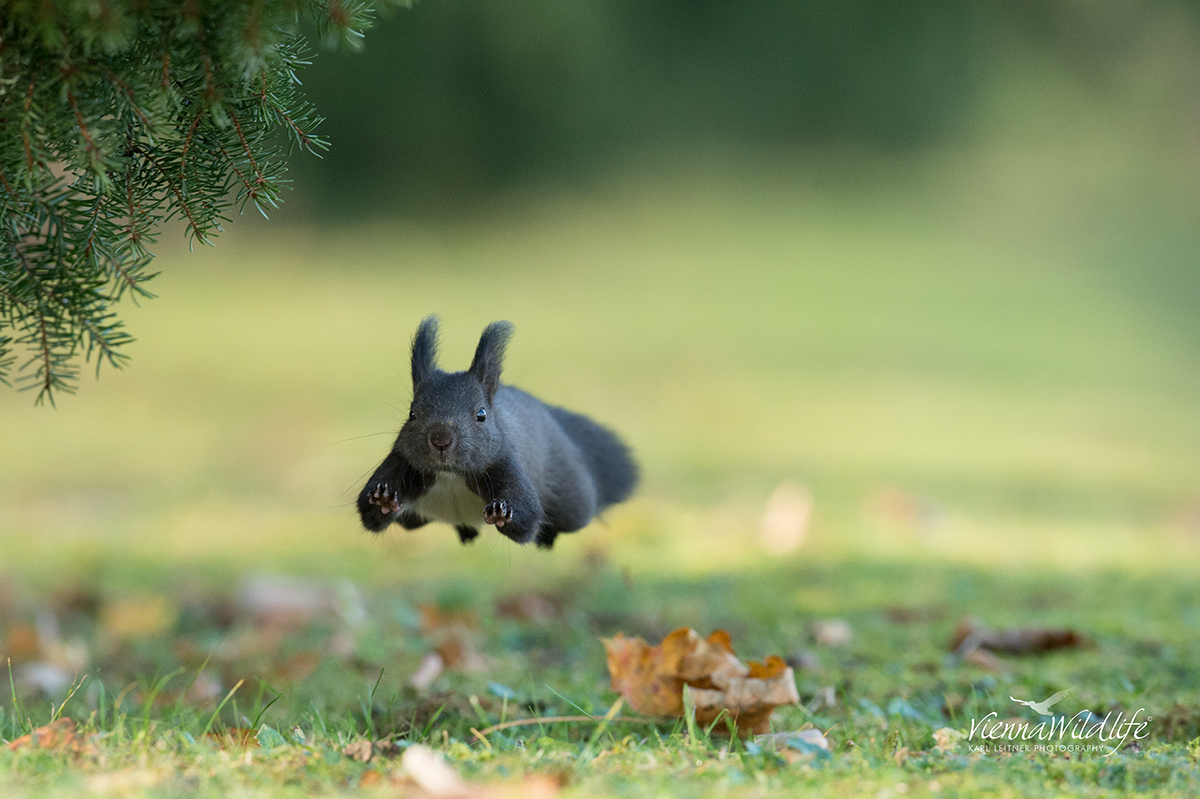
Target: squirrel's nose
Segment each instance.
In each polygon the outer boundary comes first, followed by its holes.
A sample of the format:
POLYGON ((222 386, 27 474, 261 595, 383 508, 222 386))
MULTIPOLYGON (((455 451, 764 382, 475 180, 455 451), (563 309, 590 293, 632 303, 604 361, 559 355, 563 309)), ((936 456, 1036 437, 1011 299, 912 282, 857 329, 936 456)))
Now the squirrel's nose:
POLYGON ((439 452, 443 452, 453 444, 453 439, 448 430, 444 428, 437 428, 430 432, 428 439, 431 446, 439 452))

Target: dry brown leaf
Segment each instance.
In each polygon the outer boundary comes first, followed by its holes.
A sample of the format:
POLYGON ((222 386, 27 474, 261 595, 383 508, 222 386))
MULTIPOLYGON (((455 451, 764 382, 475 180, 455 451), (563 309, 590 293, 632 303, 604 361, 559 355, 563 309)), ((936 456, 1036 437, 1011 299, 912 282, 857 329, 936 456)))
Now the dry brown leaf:
POLYGON ((651 647, 641 637, 629 638, 619 633, 611 639, 603 639, 613 690, 623 695, 632 707, 642 714, 651 716, 670 715, 683 715, 682 689, 683 681, 673 676, 673 669, 665 670, 663 660, 663 646, 651 647))
POLYGON ((562 617, 563 598, 536 591, 526 591, 505 597, 497 601, 496 610, 499 616, 528 622, 543 623, 562 617))
POLYGON ((313 673, 323 660, 324 656, 322 652, 314 650, 306 650, 294 654, 276 666, 273 672, 274 676, 283 682, 299 682, 307 679, 313 673))
POLYGON ((14 740, 6 746, 12 751, 33 748, 55 751, 63 751, 79 754, 92 754, 95 748, 89 737, 77 734, 74 720, 69 717, 64 717, 38 728, 33 731, 14 740))
POLYGON ((477 616, 469 611, 450 611, 422 604, 419 608, 421 619, 420 630, 433 645, 445 668, 465 672, 486 671, 487 663, 476 647, 477 631, 479 624, 477 616))
POLYGON ((38 631, 33 625, 23 624, 16 624, 9 628, 0 649, 0 654, 15 663, 38 659, 41 653, 41 645, 38 631))
POLYGON ((890 622, 897 624, 929 623, 939 621, 945 614, 945 609, 940 606, 933 605, 931 606, 889 606, 884 608, 884 612, 890 622))
POLYGON ((393 741, 384 739, 373 742, 366 740, 356 741, 345 746, 342 751, 343 755, 351 759, 365 763, 370 762, 373 758, 386 757, 393 757, 401 752, 400 747, 393 741))
MULTIPOLYGON (((603 639, 613 690, 619 693, 640 713, 653 716, 683 714, 683 685, 690 686, 697 722, 709 725, 724 713, 744 732, 762 733, 769 729, 769 718, 775 707, 799 702, 792 669, 780 658, 771 655, 764 663, 743 664, 733 653, 728 633, 720 629, 707 638, 701 638, 692 628, 680 628, 667 635, 659 646, 652 647, 639 637, 627 638, 619 633, 611 639, 603 639)), ((718 724, 717 733, 728 732, 718 724)))
POLYGON ((985 671, 1000 673, 1009 671, 1001 660, 989 650, 981 648, 976 648, 967 653, 964 658, 964 662, 970 663, 985 671))
POLYGON ((342 751, 343 756, 359 762, 366 763, 370 761, 373 755, 373 747, 371 742, 367 740, 359 740, 346 745, 342 751))
POLYGON ((1058 649, 1083 647, 1090 643, 1086 637, 1072 629, 1044 628, 1016 628, 996 630, 990 629, 977 617, 967 616, 959 623, 951 639, 949 648, 965 658, 978 649, 985 649, 995 653, 1015 655, 1038 654, 1058 649))

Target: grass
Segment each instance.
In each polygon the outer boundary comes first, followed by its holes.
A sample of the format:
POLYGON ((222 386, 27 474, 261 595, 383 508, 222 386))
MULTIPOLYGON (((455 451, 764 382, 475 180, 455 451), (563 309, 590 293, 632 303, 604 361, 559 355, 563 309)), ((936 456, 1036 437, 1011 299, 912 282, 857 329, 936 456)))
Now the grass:
POLYGON ((1200 723, 1200 603, 1195 590, 1200 425, 1194 257, 1200 246, 1184 208, 1200 207, 1191 189, 1162 179, 1152 204, 1117 179, 1077 203, 1082 177, 1014 171, 1011 155, 976 155, 970 165, 943 161, 876 172, 869 181, 823 180, 824 165, 616 180, 587 195, 524 197, 472 221, 327 231, 238 221, 216 250, 189 255, 163 247, 157 299, 128 314, 138 341, 131 370, 105 374, 51 411, 32 408, 29 395, 0 394, 0 648, 12 655, 21 629, 59 642, 58 660, 82 662, 74 686, 39 694, 19 684, 29 659, 14 658, 11 696, 0 701, 0 736, 11 740, 64 714, 93 734, 88 753, 0 749, 0 787, 5 795, 288 795, 395 794, 396 758, 361 763, 341 753, 352 742, 386 736, 433 745, 469 780, 506 785, 528 773, 557 775, 568 795, 758 796, 775 791, 901 795, 1195 794, 1200 723), (611 423, 633 443, 646 473, 640 497, 549 554, 517 548, 494 534, 465 549, 443 528, 371 538, 357 529, 351 503, 362 477, 384 453, 407 405, 405 349, 418 320, 431 311, 443 315, 443 364, 462 368, 484 323, 506 317, 517 325, 505 376, 515 384, 611 423), (613 706, 599 635, 661 635, 678 625, 729 629, 740 655, 794 657, 803 706, 776 711, 774 730, 827 730, 833 756, 777 753, 674 722, 505 728, 481 744, 470 731, 524 716, 603 715, 613 706), (962 729, 987 713, 1020 714, 1008 696, 1037 698, 1070 687, 1069 711, 1145 708, 1154 721, 1141 751, 1094 757, 974 755, 935 748, 935 729, 962 729), (998 673, 953 658, 946 643, 967 613, 998 627, 1068 626, 1095 645, 1006 662, 998 673), (406 684, 439 635, 419 623, 422 606, 465 612, 484 670, 445 673, 424 693, 406 684), (757 522, 770 489, 786 478, 805 482, 816 500, 807 540, 796 554, 771 557, 760 546, 757 522), (299 623, 282 622, 252 598, 276 574, 318 605, 299 623), (815 623, 843 618, 855 634, 843 647, 819 643, 815 623), (206 734, 249 728, 258 747, 206 734), (511 610, 525 597, 550 608, 539 615, 511 610))

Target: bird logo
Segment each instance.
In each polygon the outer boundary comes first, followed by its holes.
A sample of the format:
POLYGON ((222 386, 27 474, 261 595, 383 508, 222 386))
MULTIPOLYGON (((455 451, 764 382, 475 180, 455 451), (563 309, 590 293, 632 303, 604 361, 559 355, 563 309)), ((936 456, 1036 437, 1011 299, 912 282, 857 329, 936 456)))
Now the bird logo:
POLYGON ((1016 699, 1010 695, 1010 699, 1015 702, 1022 705, 1028 706, 1041 715, 1046 716, 1052 716, 1053 714, 1050 707, 1056 704, 1064 698, 1071 691, 1065 690, 1056 693, 1044 700, 1040 702, 1029 701, 1016 699))

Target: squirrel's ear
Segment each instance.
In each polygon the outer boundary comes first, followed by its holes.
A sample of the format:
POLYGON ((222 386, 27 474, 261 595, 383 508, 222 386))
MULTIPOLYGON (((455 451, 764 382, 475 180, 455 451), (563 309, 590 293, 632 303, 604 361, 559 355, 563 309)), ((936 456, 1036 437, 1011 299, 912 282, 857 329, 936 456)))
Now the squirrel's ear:
POLYGON ((498 389, 505 349, 513 330, 512 324, 505 321, 491 323, 484 331, 476 350, 469 372, 479 380, 490 402, 498 389))
POLYGON ((436 361, 437 355, 438 321, 437 316, 430 316, 422 321, 413 340, 411 361, 412 379, 414 390, 428 375, 437 370, 436 361))

